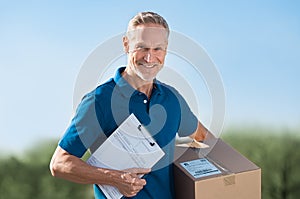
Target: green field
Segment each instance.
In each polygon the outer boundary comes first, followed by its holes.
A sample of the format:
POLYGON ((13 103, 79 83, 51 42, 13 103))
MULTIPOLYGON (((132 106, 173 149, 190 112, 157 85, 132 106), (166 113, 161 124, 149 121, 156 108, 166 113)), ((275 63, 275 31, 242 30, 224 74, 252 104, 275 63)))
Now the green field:
POLYGON ((300 199, 300 149, 299 151, 300 143, 299 130, 290 130, 274 131, 263 129, 257 129, 253 128, 243 132, 242 130, 234 129, 226 133, 222 137, 224 140, 257 165, 262 169, 262 199, 300 199))
MULTIPOLYGON (((231 145, 262 169, 262 199, 300 199, 300 142, 299 131, 293 130, 270 131, 261 129, 249 128, 246 130, 242 130, 234 128, 225 131, 221 138, 231 145)), ((92 186, 88 185, 80 185, 59 179, 53 178, 50 173, 48 167, 51 156, 56 146, 57 141, 46 141, 20 155, 1 156, 0 161, 0 198, 7 199, 31 199, 35 198, 52 199, 65 199, 70 198, 74 199, 93 198, 92 186)))

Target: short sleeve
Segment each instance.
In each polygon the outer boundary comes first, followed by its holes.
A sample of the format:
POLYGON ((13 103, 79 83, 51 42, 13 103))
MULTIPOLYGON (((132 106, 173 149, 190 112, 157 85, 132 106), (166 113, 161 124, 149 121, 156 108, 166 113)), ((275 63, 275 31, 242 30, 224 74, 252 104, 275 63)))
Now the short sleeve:
POLYGON ((177 96, 178 101, 179 101, 181 113, 181 118, 180 125, 178 131, 178 135, 181 136, 188 136, 195 132, 197 128, 198 123, 198 119, 197 118, 191 110, 184 98, 178 93, 177 96))
POLYGON ((100 111, 96 111, 96 108, 100 108, 96 104, 96 99, 94 93, 89 93, 91 94, 86 95, 81 102, 77 108, 76 113, 72 120, 70 125, 67 129, 64 135, 59 142, 59 146, 65 150, 69 153, 78 157, 82 157, 86 151, 95 141, 103 132, 100 126, 98 119, 100 111))

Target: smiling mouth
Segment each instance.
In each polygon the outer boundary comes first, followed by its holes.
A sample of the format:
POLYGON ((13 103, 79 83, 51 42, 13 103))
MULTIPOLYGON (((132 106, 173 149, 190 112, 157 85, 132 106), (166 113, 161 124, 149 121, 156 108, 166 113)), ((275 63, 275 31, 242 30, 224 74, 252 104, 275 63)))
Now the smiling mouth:
POLYGON ((140 66, 147 68, 150 68, 148 69, 153 68, 159 64, 142 64, 141 62, 140 66))

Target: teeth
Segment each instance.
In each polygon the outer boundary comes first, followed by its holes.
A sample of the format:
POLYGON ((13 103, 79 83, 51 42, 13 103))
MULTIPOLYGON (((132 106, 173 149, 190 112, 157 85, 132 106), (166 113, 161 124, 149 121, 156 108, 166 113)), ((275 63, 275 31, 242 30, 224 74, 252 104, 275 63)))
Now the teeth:
POLYGON ((148 68, 152 68, 156 65, 143 65, 144 67, 148 68))
POLYGON ((144 67, 150 68, 154 67, 154 65, 147 65, 144 67))

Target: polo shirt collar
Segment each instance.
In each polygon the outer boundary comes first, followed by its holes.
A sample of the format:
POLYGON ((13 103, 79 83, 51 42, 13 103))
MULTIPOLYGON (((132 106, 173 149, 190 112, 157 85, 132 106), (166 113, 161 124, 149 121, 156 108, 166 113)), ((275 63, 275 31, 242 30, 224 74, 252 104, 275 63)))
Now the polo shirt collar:
MULTIPOLYGON (((125 96, 129 98, 131 97, 134 92, 139 92, 133 88, 122 76, 122 72, 124 71, 126 67, 122 66, 124 67, 120 67, 116 72, 114 78, 114 80, 116 84, 120 89, 120 92, 125 96)), ((163 92, 161 84, 161 82, 155 79, 154 78, 154 83, 152 93, 153 95, 155 91, 156 92, 159 94, 160 94, 163 92)))
POLYGON ((154 83, 153 87, 154 85, 152 92, 153 94, 154 91, 158 93, 158 94, 162 94, 163 93, 162 84, 161 82, 156 79, 154 79, 154 83))

